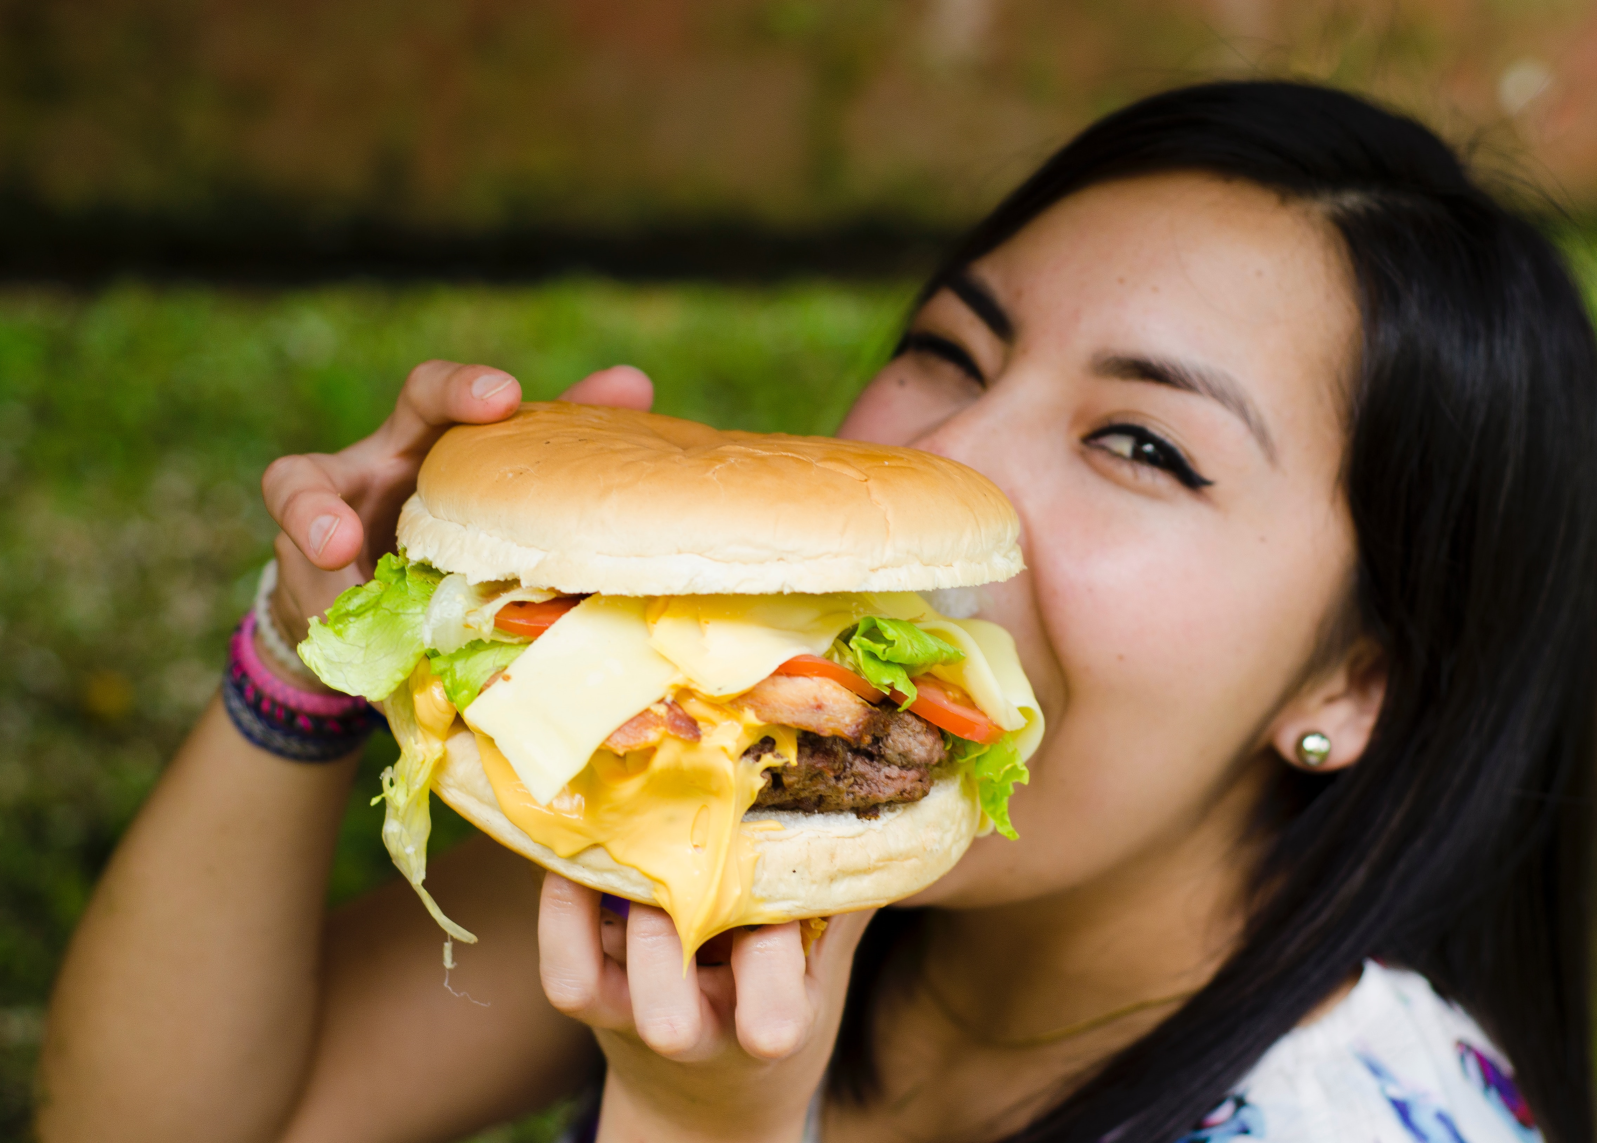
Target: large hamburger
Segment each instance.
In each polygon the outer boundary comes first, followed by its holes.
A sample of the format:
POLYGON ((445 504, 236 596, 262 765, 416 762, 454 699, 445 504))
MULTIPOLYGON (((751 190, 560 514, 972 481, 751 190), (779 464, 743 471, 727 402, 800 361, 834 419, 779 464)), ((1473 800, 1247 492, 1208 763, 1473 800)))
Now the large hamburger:
POLYGON ((992 827, 1012 837, 1006 802, 1042 732, 1042 717, 1007 633, 992 623, 943 615, 931 601, 1016 574, 1022 567, 1014 509, 990 481, 958 463, 919 451, 828 439, 729 432, 657 414, 541 402, 496 425, 453 427, 428 454, 397 525, 398 553, 382 559, 372 581, 344 593, 299 648, 302 658, 330 686, 380 703, 402 752, 384 778, 386 846, 436 919, 456 939, 475 939, 444 915, 424 888, 429 789, 497 841, 583 885, 667 910, 688 953, 732 926, 812 918, 888 903, 925 887, 953 866, 977 834, 992 827))

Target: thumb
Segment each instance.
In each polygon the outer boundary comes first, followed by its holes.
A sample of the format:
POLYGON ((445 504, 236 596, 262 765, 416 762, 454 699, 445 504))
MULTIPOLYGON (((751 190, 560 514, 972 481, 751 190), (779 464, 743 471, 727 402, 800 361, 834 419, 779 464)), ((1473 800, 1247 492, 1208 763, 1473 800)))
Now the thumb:
POLYGON ((637 368, 627 365, 618 365, 591 374, 562 394, 560 399, 576 403, 599 405, 647 411, 653 405, 654 387, 648 376, 637 368))

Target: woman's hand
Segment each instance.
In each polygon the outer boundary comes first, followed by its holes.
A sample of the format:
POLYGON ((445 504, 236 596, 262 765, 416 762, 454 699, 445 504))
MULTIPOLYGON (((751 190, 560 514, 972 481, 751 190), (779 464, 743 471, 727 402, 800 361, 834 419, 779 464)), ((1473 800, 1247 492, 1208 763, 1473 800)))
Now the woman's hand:
MULTIPOLYGON (((323 613, 343 590, 370 577, 378 557, 392 549, 399 510, 414 489, 420 464, 436 439, 454 423, 487 424, 510 416, 522 401, 519 383, 509 374, 489 367, 434 360, 419 365, 409 374, 394 411, 374 434, 336 453, 285 456, 272 463, 263 475, 262 488, 268 509, 282 530, 275 543, 279 572, 272 608, 281 630, 295 642, 304 638, 310 617, 323 613)), ((652 402, 652 384, 642 372, 626 365, 594 373, 562 395, 562 400, 647 410, 652 402)))
POLYGON ((599 894, 550 872, 544 882, 539 921, 540 972, 546 994, 555 1008, 594 1027, 609 1064, 601 1116, 600 1139, 798 1140, 811 1097, 821 1081, 838 1028, 854 949, 872 913, 864 912, 834 918, 806 958, 797 921, 733 932, 726 964, 692 966, 684 975, 682 948, 672 922, 661 909, 632 904, 625 920, 601 909, 599 894))

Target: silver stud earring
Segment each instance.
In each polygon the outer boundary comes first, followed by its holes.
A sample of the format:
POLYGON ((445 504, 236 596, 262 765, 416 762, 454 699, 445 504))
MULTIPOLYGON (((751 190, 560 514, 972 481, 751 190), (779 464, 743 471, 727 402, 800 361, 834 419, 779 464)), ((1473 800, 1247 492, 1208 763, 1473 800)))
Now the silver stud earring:
POLYGON ((1304 733, 1297 741, 1295 751, 1298 761, 1307 768, 1316 769, 1325 763, 1331 751, 1331 740, 1325 735, 1317 731, 1304 733))

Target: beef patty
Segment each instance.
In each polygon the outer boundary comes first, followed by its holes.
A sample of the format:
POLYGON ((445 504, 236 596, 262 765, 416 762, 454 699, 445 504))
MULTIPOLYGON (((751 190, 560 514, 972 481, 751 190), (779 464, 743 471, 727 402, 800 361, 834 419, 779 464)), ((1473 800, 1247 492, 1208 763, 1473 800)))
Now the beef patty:
MULTIPOLYGON (((844 737, 824 736, 807 730, 798 733, 798 763, 773 767, 765 772, 766 783, 755 800, 756 807, 809 812, 836 812, 850 809, 860 817, 875 818, 883 805, 917 801, 926 796, 932 786, 932 770, 947 755, 942 733, 917 716, 888 706, 880 710, 877 732, 855 743, 844 737)), ((748 748, 744 757, 756 757, 774 752, 774 741, 767 736, 748 748)))

